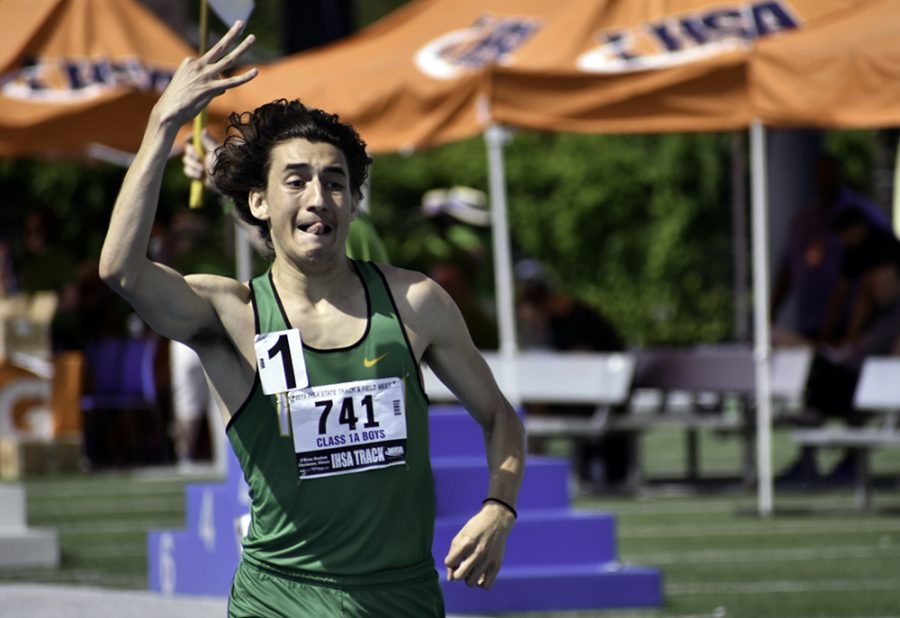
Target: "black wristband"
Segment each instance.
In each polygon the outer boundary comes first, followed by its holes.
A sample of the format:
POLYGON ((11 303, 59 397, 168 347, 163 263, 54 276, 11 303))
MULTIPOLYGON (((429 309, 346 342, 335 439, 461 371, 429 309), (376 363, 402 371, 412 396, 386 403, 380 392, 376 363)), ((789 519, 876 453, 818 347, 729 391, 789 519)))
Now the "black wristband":
POLYGON ((500 499, 492 497, 488 497, 483 500, 482 504, 486 504, 488 502, 494 502, 504 507, 511 512, 516 520, 518 516, 516 509, 512 506, 506 502, 500 499))

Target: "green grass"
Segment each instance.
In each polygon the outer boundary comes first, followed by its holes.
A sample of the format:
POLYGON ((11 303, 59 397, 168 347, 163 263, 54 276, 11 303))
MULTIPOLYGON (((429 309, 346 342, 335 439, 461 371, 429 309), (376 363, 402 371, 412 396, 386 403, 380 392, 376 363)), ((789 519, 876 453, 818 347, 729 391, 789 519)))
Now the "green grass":
POLYGON ((26 479, 29 526, 55 528, 59 536, 62 563, 58 569, 36 568, 0 569, 0 582, 26 582, 85 585, 127 589, 147 589, 147 530, 161 528, 182 528, 184 524, 184 492, 185 480, 176 478, 157 480, 140 473, 105 473, 79 474, 26 479))
MULTIPOLYGON (((900 507, 900 490, 875 490, 875 511, 869 514, 854 512, 851 489, 776 493, 776 515, 768 519, 755 516, 756 494, 738 489, 703 494, 654 486, 637 496, 583 496, 574 501, 577 508, 607 510, 616 514, 620 558, 623 562, 662 568, 665 586, 664 609, 609 612, 564 612, 551 615, 577 618, 622 616, 630 618, 699 617, 876 618, 900 617, 900 518, 885 507, 900 507)), ((29 524, 58 529, 63 559, 61 568, 0 570, 0 582, 33 582, 72 584, 131 589, 146 589, 147 529, 184 527, 184 484, 195 480, 122 472, 27 479, 29 524)), ((644 473, 650 478, 676 475, 683 471, 683 439, 680 431, 668 429, 650 432, 643 441, 644 473)), ((735 438, 704 434, 701 443, 703 474, 736 475, 740 467, 740 449, 735 438)), ((900 475, 900 450, 884 450, 874 457, 874 471, 881 476, 900 475)), ((775 469, 781 469, 797 452, 785 432, 775 432, 775 469)), ((824 456, 823 469, 833 463, 838 454, 824 456)), ((550 618, 551 614, 517 614, 531 618, 550 618)))
POLYGON ((755 506, 753 497, 652 498, 644 500, 584 500, 584 506, 604 505, 618 515, 620 552, 624 561, 662 567, 665 577, 666 609, 655 616, 710 615, 720 606, 731 616, 788 616, 794 618, 812 616, 835 617, 900 615, 900 568, 900 520, 893 516, 847 514, 850 497, 847 492, 785 497, 783 501, 817 509, 813 515, 766 518, 738 514, 755 506))

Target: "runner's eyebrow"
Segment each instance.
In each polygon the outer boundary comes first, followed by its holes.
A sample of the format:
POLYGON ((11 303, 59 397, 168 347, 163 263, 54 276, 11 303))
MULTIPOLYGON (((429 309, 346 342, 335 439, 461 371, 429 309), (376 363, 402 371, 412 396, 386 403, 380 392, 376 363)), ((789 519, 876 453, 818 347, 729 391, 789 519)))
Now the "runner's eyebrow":
MULTIPOLYGON (((313 167, 307 163, 290 163, 285 166, 285 173, 307 171, 313 167)), ((323 172, 339 175, 347 178, 347 173, 341 165, 331 165, 324 168, 323 172)))

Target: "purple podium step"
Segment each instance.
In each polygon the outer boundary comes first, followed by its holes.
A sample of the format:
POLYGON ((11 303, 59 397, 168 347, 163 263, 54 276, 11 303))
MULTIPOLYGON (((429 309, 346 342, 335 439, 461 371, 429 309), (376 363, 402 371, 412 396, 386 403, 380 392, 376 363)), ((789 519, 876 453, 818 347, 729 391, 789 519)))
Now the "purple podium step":
MULTIPOLYGON (((480 507, 488 488, 488 473, 486 460, 482 457, 432 458, 432 464, 435 486, 437 516, 441 517, 475 513, 480 507)), ((528 459, 526 472, 520 492, 517 507, 519 511, 534 509, 564 509, 570 504, 569 481, 569 463, 564 459, 535 456, 528 459)))
POLYGON ((250 507, 249 498, 246 494, 235 494, 233 488, 225 485, 205 484, 191 484, 185 487, 186 509, 186 528, 202 531, 204 535, 211 536, 214 531, 226 526, 230 526, 230 522, 235 518, 249 512, 250 507))
POLYGON ((187 512, 188 516, 185 528, 179 531, 152 531, 148 537, 148 583, 151 590, 174 594, 215 595, 227 594, 233 574, 239 560, 241 538, 240 517, 249 512, 249 506, 235 496, 233 487, 225 485, 197 484, 186 487, 187 512))
MULTIPOLYGON (((560 510, 522 512, 507 541, 504 566, 542 566, 552 571, 556 565, 592 565, 614 561, 616 557, 615 522, 613 515, 603 513, 584 513, 560 510)), ((442 565, 452 540, 465 523, 466 517, 440 518, 436 523, 433 551, 438 566, 442 565)))
POLYGON ((232 577, 239 560, 241 534, 239 518, 249 512, 249 493, 238 463, 233 453, 229 452, 228 471, 223 483, 192 483, 185 488, 186 508, 186 525, 182 531, 151 531, 148 537, 148 585, 151 590, 172 594, 184 594, 221 596, 228 593, 232 577))
POLYGON ((479 457, 483 460, 485 456, 484 435, 481 428, 472 416, 463 408, 459 406, 441 405, 432 405, 429 409, 429 444, 431 458, 466 456, 479 457))
POLYGON ((229 594, 232 579, 240 557, 239 549, 233 533, 231 543, 222 542, 212 553, 204 541, 191 531, 151 531, 148 535, 148 587, 151 591, 160 592, 167 595, 194 595, 224 597, 229 594))
POLYGON ((432 460, 444 457, 472 456, 481 457, 483 462, 485 457, 484 435, 480 426, 474 418, 462 407, 458 405, 442 405, 429 406, 429 441, 430 453, 432 460))
POLYGON ((617 561, 601 564, 546 567, 526 567, 504 566, 490 591, 468 587, 462 582, 448 582, 442 578, 441 584, 448 613, 474 614, 526 611, 543 611, 547 612, 573 610, 660 607, 663 602, 662 574, 656 569, 623 565, 617 561))

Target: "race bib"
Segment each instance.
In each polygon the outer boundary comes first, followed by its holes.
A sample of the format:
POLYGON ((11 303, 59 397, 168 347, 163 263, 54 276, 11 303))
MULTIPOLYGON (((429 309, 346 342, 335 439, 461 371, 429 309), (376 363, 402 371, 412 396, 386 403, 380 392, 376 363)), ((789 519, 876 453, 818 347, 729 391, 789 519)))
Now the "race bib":
POLYGON ((282 393, 296 389, 306 388, 309 383, 306 369, 301 336, 298 328, 257 335, 255 339, 255 349, 257 360, 257 365, 263 393, 267 395, 282 393))
POLYGON ((301 391, 292 391, 287 394, 290 410, 291 426, 299 476, 304 479, 331 476, 405 464, 407 435, 403 381, 398 378, 385 378, 314 387, 301 391))

